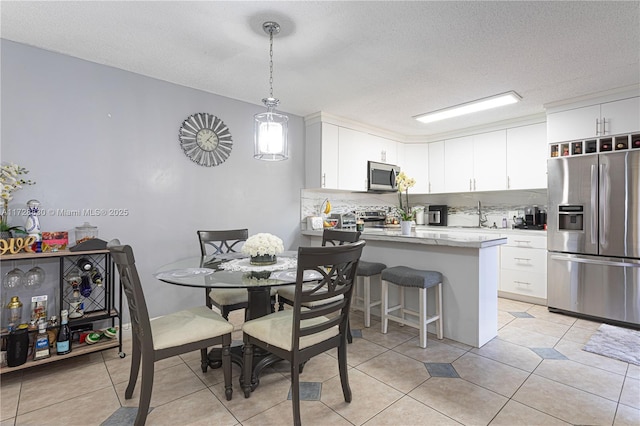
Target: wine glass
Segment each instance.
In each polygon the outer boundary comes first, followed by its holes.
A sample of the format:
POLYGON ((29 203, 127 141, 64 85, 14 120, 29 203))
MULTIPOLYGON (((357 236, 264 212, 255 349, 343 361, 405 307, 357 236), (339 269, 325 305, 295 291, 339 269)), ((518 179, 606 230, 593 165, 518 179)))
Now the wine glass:
POLYGON ((21 285, 25 282, 25 275, 23 271, 18 268, 14 268, 6 274, 3 280, 3 287, 6 289, 12 289, 17 287, 21 285))
POLYGON ((38 266, 34 266, 30 270, 26 272, 25 277, 24 285, 28 288, 39 288, 45 280, 45 271, 38 266))

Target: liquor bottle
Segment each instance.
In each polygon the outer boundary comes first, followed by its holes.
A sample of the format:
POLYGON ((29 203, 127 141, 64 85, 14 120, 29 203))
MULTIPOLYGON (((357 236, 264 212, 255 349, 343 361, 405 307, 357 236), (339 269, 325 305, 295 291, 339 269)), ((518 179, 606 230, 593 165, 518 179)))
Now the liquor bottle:
POLYGON ((51 316, 50 320, 49 320, 47 328, 47 332, 49 336, 49 340, 51 350, 55 349, 57 341, 57 331, 59 327, 58 322, 57 316, 51 316))
POLYGON ((69 300, 69 311, 68 318, 81 318, 84 314, 84 305, 80 297, 80 292, 78 289, 74 289, 72 295, 72 296, 69 300))
POLYGON ((81 278, 80 291, 81 295, 86 298, 90 296, 92 291, 90 279, 88 275, 84 274, 81 278))
POLYGON ((88 272, 92 270, 93 269, 93 265, 89 259, 82 257, 84 258, 80 258, 77 262, 78 267, 84 272, 88 272))
POLYGON ((36 337, 34 348, 34 360, 38 360, 48 358, 50 355, 49 341, 49 337, 46 328, 46 322, 40 322, 38 328, 38 333, 36 337))
POLYGON ((92 282, 98 286, 99 287, 101 287, 103 283, 103 279, 101 274, 99 270, 97 268, 93 268, 90 272, 92 282))
POLYGON ((56 346, 58 355, 66 354, 71 352, 71 332, 68 323, 68 310, 61 310, 61 324, 58 333, 56 346))

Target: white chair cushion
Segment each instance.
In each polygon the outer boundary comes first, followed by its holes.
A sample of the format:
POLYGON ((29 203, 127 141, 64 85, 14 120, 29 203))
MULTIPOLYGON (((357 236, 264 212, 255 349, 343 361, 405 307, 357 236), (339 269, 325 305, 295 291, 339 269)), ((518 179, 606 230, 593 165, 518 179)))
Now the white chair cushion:
MULTIPOLYGON (((214 289, 209 292, 209 296, 213 302, 220 306, 227 305, 232 305, 240 303, 248 303, 248 293, 247 289, 243 288, 218 288, 214 289)), ((276 296, 276 288, 271 288, 270 296, 276 296)))
MULTIPOLYGON (((286 286, 278 287, 278 295, 293 302, 295 297, 295 284, 290 286, 286 286)), ((319 306, 341 300, 344 296, 341 295, 315 302, 304 302, 302 306, 311 307, 319 306)), ((313 288, 315 284, 309 283, 304 283, 302 288, 308 289, 313 288)), ((327 290, 325 289, 318 291, 321 293, 327 290)))
MULTIPOLYGON (((279 311, 244 323, 243 328, 243 333, 253 336, 271 345, 287 350, 292 350, 293 310, 287 310, 279 311)), ((321 342, 339 334, 339 329, 337 325, 323 331, 309 336, 300 337, 300 349, 308 347, 321 342)), ((322 323, 329 320, 327 317, 319 317, 301 321, 301 326, 304 327, 322 323)))
POLYGON ((180 311, 150 320, 154 349, 158 350, 190 343, 200 340, 216 337, 233 332, 233 325, 228 322, 219 314, 205 306, 200 306, 180 311))

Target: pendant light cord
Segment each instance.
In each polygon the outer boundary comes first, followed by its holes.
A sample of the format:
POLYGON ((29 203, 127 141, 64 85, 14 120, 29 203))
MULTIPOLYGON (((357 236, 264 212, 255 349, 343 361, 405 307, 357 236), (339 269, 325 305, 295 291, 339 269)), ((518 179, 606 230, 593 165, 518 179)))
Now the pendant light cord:
POLYGON ((270 87, 270 97, 273 98, 273 30, 269 30, 270 36, 270 61, 269 65, 270 71, 270 77, 269 81, 270 87))

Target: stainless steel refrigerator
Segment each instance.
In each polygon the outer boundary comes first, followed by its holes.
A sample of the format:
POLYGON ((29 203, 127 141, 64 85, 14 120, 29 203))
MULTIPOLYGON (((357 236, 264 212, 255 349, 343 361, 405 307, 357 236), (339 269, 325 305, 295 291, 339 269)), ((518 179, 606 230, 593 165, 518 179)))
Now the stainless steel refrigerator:
POLYGON ((640 328, 640 150, 625 150, 605 153, 553 158, 548 160, 548 280, 548 310, 577 314, 640 328))

